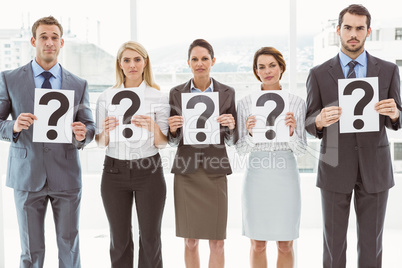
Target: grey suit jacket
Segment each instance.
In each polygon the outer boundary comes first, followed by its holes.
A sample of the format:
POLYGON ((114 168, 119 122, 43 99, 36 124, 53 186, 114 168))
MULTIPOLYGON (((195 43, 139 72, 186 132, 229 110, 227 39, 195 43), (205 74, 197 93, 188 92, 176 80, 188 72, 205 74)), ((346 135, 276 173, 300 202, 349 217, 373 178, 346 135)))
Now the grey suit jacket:
POLYGON ((74 105, 74 111, 73 122, 79 121, 85 124, 87 129, 86 138, 83 142, 78 142, 73 136, 73 140, 71 144, 43 143, 32 143, 33 127, 21 132, 17 139, 13 140, 13 126, 18 116, 22 113, 34 113, 34 94, 35 86, 31 64, 31 62, 26 65, 11 71, 5 71, 0 74, 0 140, 11 142, 9 153, 6 185, 17 190, 30 191, 34 192, 41 190, 47 180, 49 187, 55 191, 60 191, 81 188, 81 171, 78 150, 82 148, 87 144, 92 141, 95 130, 95 126, 89 104, 89 99, 87 83, 85 80, 81 79, 62 68, 62 89, 75 90, 74 105), (7 118, 11 115, 11 120, 7 118))
MULTIPOLYGON (((231 174, 232 172, 226 150, 225 142, 229 145, 234 145, 238 139, 237 126, 231 131, 226 127, 220 126, 220 144, 214 145, 183 145, 183 137, 182 128, 178 129, 174 138, 169 132, 168 137, 170 146, 178 146, 177 152, 173 164, 172 173, 176 173, 185 174, 194 173, 201 163, 207 173, 224 174, 231 174)), ((225 114, 232 114, 237 123, 237 116, 235 105, 235 92, 233 88, 220 83, 213 79, 212 78, 213 84, 214 92, 219 92, 219 111, 220 115, 225 114)), ((181 93, 190 93, 191 81, 177 86, 171 89, 170 94, 169 101, 171 108, 170 116, 182 115, 181 106, 182 106, 181 97, 181 93)))
POLYGON ((339 134, 339 122, 323 129, 322 133, 318 132, 315 125, 315 119, 323 107, 338 106, 338 79, 344 78, 338 55, 319 66, 312 68, 307 80, 307 103, 306 130, 312 135, 322 140, 321 145, 317 179, 317 186, 325 190, 343 193, 350 193, 356 184, 358 171, 360 171, 361 179, 366 190, 371 193, 381 192, 390 188, 394 185, 391 154, 385 127, 396 130, 400 128, 402 124, 400 89, 400 79, 398 67, 394 64, 374 57, 367 53, 367 77, 379 77, 379 100, 394 98, 400 113, 399 121, 393 124, 388 116, 380 116, 378 132, 356 133, 339 134))

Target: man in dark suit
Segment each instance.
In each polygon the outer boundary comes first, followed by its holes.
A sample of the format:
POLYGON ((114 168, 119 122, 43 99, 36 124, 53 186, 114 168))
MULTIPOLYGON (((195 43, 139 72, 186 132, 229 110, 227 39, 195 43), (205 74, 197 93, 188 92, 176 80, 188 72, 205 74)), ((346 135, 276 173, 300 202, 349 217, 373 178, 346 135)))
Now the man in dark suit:
POLYGON ((317 185, 321 190, 324 232, 324 250, 323 261, 324 267, 346 267, 346 241, 350 204, 353 191, 357 223, 358 241, 358 267, 381 267, 383 227, 389 189, 394 185, 391 156, 385 127, 396 130, 401 127, 401 117, 400 80, 398 67, 394 63, 387 62, 372 56, 364 49, 365 40, 371 33, 370 23, 371 17, 367 9, 360 5, 351 5, 340 12, 337 30, 341 43, 341 50, 338 55, 324 63, 311 69, 307 82, 307 109, 306 130, 312 135, 322 140, 317 179, 317 185), (375 106, 376 111, 380 114, 379 127, 379 132, 352 133, 340 134, 338 121, 342 112, 342 108, 338 106, 338 79, 353 78, 378 77, 379 83, 379 101, 375 106))
POLYGON ((2 72, 0 76, 0 139, 11 142, 9 153, 6 185, 13 188, 20 232, 21 246, 22 250, 20 264, 21 268, 43 267, 45 252, 44 223, 47 206, 49 199, 53 210, 59 254, 59 267, 74 268, 80 267, 78 225, 81 194, 81 172, 78 151, 93 139, 95 127, 91 111, 89 107, 87 82, 70 73, 59 65, 57 59, 60 50, 64 44, 62 27, 56 19, 50 16, 38 20, 33 24, 31 43, 36 49, 36 58, 26 65, 14 70, 2 72), (34 114, 34 98, 35 88, 46 88, 74 90, 74 108, 72 128, 73 136, 71 144, 32 142, 33 130, 32 125, 37 118, 34 114))

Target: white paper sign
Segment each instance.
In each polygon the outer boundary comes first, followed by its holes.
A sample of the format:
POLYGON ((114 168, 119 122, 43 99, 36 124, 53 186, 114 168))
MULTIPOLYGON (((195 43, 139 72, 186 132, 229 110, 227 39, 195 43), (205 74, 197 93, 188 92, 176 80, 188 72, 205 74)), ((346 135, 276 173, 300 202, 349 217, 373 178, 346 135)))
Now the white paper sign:
POLYGON ((181 93, 182 101, 182 110, 184 119, 183 130, 184 135, 183 140, 184 144, 220 144, 220 128, 219 124, 216 120, 219 115, 219 92, 209 92, 207 93, 181 93))
POLYGON ((253 139, 256 143, 279 142, 289 142, 289 128, 285 124, 285 118, 288 111, 288 92, 280 90, 266 90, 256 92, 251 95, 252 103, 252 115, 256 115, 256 124, 253 130, 253 139))
POLYGON ((108 112, 109 116, 113 116, 117 118, 119 122, 119 124, 114 130, 110 132, 110 138, 111 142, 137 141, 142 140, 146 140, 148 137, 148 130, 141 128, 137 127, 131 123, 131 120, 134 115, 144 115, 144 87, 138 87, 136 88, 126 88, 111 90, 107 96, 107 102, 108 112))
POLYGON ((338 83, 339 105, 342 109, 340 120, 340 133, 349 133, 368 132, 379 131, 379 113, 375 111, 374 106, 379 100, 378 77, 371 77, 369 78, 338 79, 338 83))
POLYGON ((60 143, 72 143, 72 125, 73 120, 74 90, 48 89, 36 88, 35 90, 34 113, 37 119, 33 125, 33 142, 60 143))

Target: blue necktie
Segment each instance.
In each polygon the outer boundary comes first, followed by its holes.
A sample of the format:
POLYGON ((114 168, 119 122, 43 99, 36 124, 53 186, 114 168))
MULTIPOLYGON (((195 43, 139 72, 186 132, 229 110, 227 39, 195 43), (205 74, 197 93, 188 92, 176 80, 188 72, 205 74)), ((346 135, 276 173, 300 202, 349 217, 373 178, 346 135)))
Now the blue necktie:
POLYGON ((41 74, 45 79, 42 85, 42 89, 43 88, 51 89, 52 88, 49 80, 52 76, 52 74, 50 72, 46 71, 42 72, 41 74))
POLYGON ((356 78, 356 74, 355 69, 354 69, 357 64, 357 62, 352 60, 353 61, 351 61, 348 63, 349 69, 347 76, 347 78, 356 78))

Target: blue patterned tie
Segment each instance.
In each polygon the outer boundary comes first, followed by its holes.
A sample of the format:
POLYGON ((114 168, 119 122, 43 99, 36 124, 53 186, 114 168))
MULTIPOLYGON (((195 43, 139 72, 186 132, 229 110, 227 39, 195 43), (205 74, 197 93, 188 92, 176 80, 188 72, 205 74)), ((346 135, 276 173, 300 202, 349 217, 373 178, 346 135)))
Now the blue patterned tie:
POLYGON ((42 85, 42 89, 43 88, 51 89, 52 88, 49 80, 52 76, 52 74, 50 72, 46 71, 42 72, 41 74, 45 79, 42 85))
POLYGON ((357 62, 352 60, 353 61, 351 61, 348 63, 349 69, 347 76, 347 78, 356 78, 356 74, 355 69, 354 69, 357 64, 357 62))

